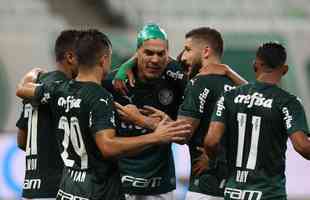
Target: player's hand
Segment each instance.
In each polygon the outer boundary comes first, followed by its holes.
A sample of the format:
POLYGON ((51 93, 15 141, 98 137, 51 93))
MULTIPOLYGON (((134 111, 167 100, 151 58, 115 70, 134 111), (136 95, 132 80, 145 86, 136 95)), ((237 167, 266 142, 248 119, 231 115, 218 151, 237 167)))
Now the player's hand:
POLYGON ((198 75, 225 75, 228 73, 226 72, 230 70, 230 67, 228 65, 222 64, 210 64, 201 68, 198 75))
POLYGON ((166 117, 168 118, 168 121, 172 121, 170 117, 164 112, 151 106, 143 106, 142 110, 141 108, 140 111, 141 113, 149 117, 156 118, 162 120, 166 117))
POLYGON ((23 76, 22 81, 24 83, 30 82, 34 83, 36 80, 39 74, 39 73, 43 73, 47 72, 43 69, 38 67, 36 68, 34 68, 29 71, 23 76))
POLYGON ((185 120, 181 120, 170 122, 168 121, 168 117, 165 117, 158 125, 153 134, 156 136, 160 144, 161 143, 172 143, 170 142, 182 143, 186 141, 189 134, 190 134, 191 130, 191 125, 187 123, 186 122, 185 120))
POLYGON ((129 91, 126 85, 125 81, 116 79, 111 83, 113 83, 113 87, 115 91, 120 93, 124 96, 126 96, 127 95, 129 91))
POLYGON ((135 78, 133 72, 131 68, 130 68, 126 70, 126 73, 129 83, 130 86, 133 87, 135 86, 135 78))
POLYGON ((205 154, 205 150, 201 147, 197 147, 197 150, 202 152, 201 156, 194 162, 193 169, 193 173, 197 176, 198 176, 206 170, 207 170, 208 166, 209 159, 206 153, 205 154))
POLYGON ((125 105, 127 106, 122 106, 122 105, 116 102, 114 102, 115 107, 121 119, 124 121, 130 122, 136 124, 140 121, 141 121, 142 116, 143 117, 139 110, 135 105, 131 104, 125 105))

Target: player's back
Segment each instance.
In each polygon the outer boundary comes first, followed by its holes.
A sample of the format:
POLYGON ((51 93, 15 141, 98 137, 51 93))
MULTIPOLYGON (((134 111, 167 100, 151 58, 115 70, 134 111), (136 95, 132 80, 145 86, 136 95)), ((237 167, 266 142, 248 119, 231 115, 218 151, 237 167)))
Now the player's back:
POLYGON ((262 200, 265 199, 286 199, 285 182, 285 155, 288 136, 301 126, 298 125, 298 118, 304 114, 301 104, 296 97, 288 93, 275 85, 260 82, 256 82, 238 88, 227 93, 218 102, 217 109, 215 115, 221 115, 224 108, 226 121, 227 156, 229 165, 230 175, 225 191, 225 196, 234 199, 262 200), (292 115, 295 119, 292 122, 292 115), (232 198, 234 196, 238 198, 232 198))
POLYGON ((111 94, 97 84, 92 82, 80 82, 72 80, 66 82, 53 84, 45 89, 40 96, 46 96, 47 93, 50 93, 51 99, 49 103, 51 108, 53 108, 53 114, 57 120, 57 136, 60 152, 65 166, 59 192, 57 198, 61 199, 69 196, 73 198, 92 199, 119 199, 121 195, 120 190, 120 179, 118 169, 116 163, 111 160, 105 160, 95 142, 95 135, 99 131, 104 129, 115 128, 114 117, 114 113, 112 105, 113 101, 111 94))
MULTIPOLYGON (((25 177, 22 196, 25 198, 49 198, 56 197, 57 192, 62 173, 63 164, 61 160, 57 145, 55 131, 55 124, 51 116, 51 111, 47 105, 42 105, 33 107, 30 103, 24 104, 23 112, 17 123, 18 128, 27 129, 26 159, 25 177)), ((43 74, 40 74, 36 82, 47 84, 59 80, 67 80, 65 74, 59 71, 54 71, 43 74)))
POLYGON ((210 159, 208 163, 208 169, 199 175, 195 175, 193 167, 201 155, 203 153, 196 148, 203 146, 203 140, 208 129, 212 114, 217 101, 223 92, 234 88, 231 80, 227 76, 213 75, 200 75, 191 79, 188 83, 185 91, 184 100, 179 109, 179 115, 201 120, 191 139, 188 144, 191 158, 191 174, 189 188, 190 191, 215 196, 223 196, 224 188, 224 182, 227 174, 225 153, 221 150, 217 159, 210 159))

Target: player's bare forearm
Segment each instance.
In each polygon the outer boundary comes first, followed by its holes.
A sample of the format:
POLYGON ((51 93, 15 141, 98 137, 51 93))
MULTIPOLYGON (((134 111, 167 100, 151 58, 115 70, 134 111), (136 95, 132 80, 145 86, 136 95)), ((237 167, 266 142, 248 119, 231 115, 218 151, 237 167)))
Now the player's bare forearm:
POLYGON ((27 130, 23 129, 18 129, 17 140, 17 144, 20 149, 24 151, 25 151, 26 147, 27 137, 27 130))
POLYGON ((232 82, 236 83, 234 84, 239 86, 240 85, 246 84, 249 82, 240 75, 236 72, 230 68, 228 67, 226 74, 232 81, 232 82))
POLYGON ((135 123, 136 124, 139 126, 152 130, 155 130, 160 122, 161 120, 158 118, 149 117, 147 116, 141 115, 137 120, 135 123))
POLYGON ((295 150, 306 159, 309 160, 310 160, 310 141, 306 134, 301 131, 296 131, 296 132, 290 135, 290 138, 294 147, 295 150))
POLYGON ((191 132, 190 132, 188 140, 190 140, 190 139, 193 135, 197 129, 200 123, 200 119, 198 119, 190 117, 179 115, 178 118, 178 120, 184 120, 191 125, 191 132))
POLYGON ((16 92, 16 96, 17 96, 23 99, 28 98, 32 98, 36 95, 35 94, 36 87, 39 85, 34 83, 28 82, 24 83, 20 83, 17 88, 16 92))
POLYGON ((114 129, 103 130, 98 132, 95 137, 96 143, 98 147, 101 151, 104 157, 109 158, 117 157, 122 156, 129 155, 140 152, 149 147, 153 145, 168 143, 185 140, 186 137, 189 132, 190 125, 184 123, 184 121, 176 122, 167 122, 167 120, 163 120, 155 131, 151 133, 139 136, 133 137, 120 137, 116 136, 114 129))
POLYGON ((204 140, 204 148, 207 155, 212 159, 214 159, 219 151, 220 141, 224 133, 225 127, 225 125, 221 122, 211 122, 209 128, 208 132, 204 140))

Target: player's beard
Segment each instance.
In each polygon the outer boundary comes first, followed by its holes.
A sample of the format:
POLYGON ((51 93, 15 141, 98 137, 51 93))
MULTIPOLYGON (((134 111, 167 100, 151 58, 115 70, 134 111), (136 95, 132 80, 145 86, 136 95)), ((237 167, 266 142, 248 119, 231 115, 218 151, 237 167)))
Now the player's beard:
POLYGON ((198 64, 194 65, 193 65, 189 74, 189 79, 191 79, 198 74, 202 66, 200 65, 196 65, 198 64))

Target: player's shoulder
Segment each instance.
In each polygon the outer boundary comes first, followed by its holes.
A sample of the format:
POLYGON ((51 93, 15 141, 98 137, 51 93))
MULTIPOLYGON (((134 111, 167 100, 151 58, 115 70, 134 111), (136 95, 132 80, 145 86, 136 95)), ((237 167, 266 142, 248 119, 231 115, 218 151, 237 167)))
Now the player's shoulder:
POLYGON ((290 93, 290 92, 279 87, 276 87, 276 92, 275 92, 278 98, 277 99, 278 103, 282 105, 285 105, 291 103, 295 104, 299 104, 302 105, 303 103, 302 104, 302 99, 294 94, 290 93))
POLYGON ((174 59, 170 59, 167 65, 164 75, 166 77, 169 79, 176 80, 182 80, 186 79, 181 63, 180 63, 174 59))
POLYGON ((204 86, 208 86, 209 87, 214 88, 218 85, 222 86, 226 84, 233 85, 232 81, 227 77, 222 75, 198 75, 189 80, 189 84, 194 87, 204 86))
POLYGON ((58 70, 54 70, 56 71, 52 71, 44 73, 40 73, 37 79, 37 82, 40 83, 51 83, 57 81, 64 81, 68 80, 68 79, 64 73, 58 70))

